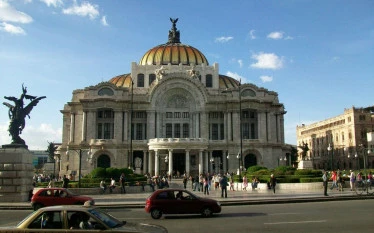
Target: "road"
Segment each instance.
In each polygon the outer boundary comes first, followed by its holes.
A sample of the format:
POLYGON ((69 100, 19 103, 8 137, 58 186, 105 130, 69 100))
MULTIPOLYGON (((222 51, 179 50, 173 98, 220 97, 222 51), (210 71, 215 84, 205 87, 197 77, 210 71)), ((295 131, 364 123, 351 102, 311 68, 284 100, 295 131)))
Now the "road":
MULTIPOLYGON (((210 218, 203 218, 197 215, 187 216, 167 216, 163 217, 159 220, 154 220, 141 209, 111 209, 107 211, 120 219, 135 222, 141 222, 162 225, 168 229, 170 233, 177 232, 177 233, 206 232, 222 233, 233 232, 237 233, 252 232, 268 232, 307 233, 311 232, 328 233, 334 232, 345 233, 357 232, 364 233, 374 232, 374 222, 372 213, 374 209, 374 200, 360 200, 325 202, 319 202, 292 204, 254 205, 238 206, 224 206, 222 213, 210 218)), ((3 210, 0 214, 0 227, 14 225, 32 211, 28 210, 3 210)))

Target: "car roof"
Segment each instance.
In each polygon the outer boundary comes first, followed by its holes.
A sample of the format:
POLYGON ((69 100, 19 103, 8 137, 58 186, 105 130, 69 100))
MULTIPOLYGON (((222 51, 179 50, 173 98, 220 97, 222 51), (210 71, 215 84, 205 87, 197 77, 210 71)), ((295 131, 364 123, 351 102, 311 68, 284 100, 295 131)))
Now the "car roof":
POLYGON ((56 211, 67 210, 71 211, 82 210, 88 210, 98 208, 94 206, 72 205, 58 205, 56 206, 51 206, 40 208, 40 210, 47 211, 56 211))

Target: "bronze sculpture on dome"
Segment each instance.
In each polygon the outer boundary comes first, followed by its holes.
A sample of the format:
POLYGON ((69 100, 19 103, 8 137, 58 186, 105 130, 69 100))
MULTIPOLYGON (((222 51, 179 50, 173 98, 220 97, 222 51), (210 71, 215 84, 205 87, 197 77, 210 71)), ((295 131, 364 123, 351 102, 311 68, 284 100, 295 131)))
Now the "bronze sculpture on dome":
POLYGON ((27 88, 22 85, 22 93, 20 97, 21 98, 17 98, 12 96, 4 96, 5 99, 9 100, 14 102, 14 105, 4 102, 2 103, 9 108, 8 116, 9 115, 10 122, 8 130, 11 137, 12 137, 12 141, 10 146, 23 147, 27 147, 24 140, 19 136, 22 132, 25 127, 25 118, 27 115, 30 119, 30 113, 34 106, 36 106, 40 100, 46 98, 46 96, 39 97, 33 96, 27 94, 27 88), (24 100, 26 99, 32 101, 28 105, 24 107, 24 100))

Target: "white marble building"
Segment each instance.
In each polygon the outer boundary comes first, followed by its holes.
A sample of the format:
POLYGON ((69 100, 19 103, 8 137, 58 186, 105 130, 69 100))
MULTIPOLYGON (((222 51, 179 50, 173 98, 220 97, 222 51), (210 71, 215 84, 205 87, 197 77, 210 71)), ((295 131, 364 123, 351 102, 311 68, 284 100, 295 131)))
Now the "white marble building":
POLYGON ((202 52, 195 48, 180 42, 180 33, 174 22, 169 34, 168 42, 157 46, 147 51, 138 63, 131 63, 131 73, 116 76, 106 82, 102 82, 82 89, 74 90, 71 101, 67 103, 62 111, 63 117, 63 138, 57 167, 60 175, 79 174, 80 169, 83 176, 96 167, 132 167, 137 173, 163 174, 168 172, 194 174, 205 172, 236 172, 240 168, 247 168, 254 165, 259 165, 273 168, 279 165, 279 157, 285 157, 290 150, 284 139, 284 105, 278 101, 278 93, 250 84, 242 84, 237 80, 219 73, 219 65, 215 63, 211 65, 202 52), (71 151, 66 155, 67 150, 71 151))

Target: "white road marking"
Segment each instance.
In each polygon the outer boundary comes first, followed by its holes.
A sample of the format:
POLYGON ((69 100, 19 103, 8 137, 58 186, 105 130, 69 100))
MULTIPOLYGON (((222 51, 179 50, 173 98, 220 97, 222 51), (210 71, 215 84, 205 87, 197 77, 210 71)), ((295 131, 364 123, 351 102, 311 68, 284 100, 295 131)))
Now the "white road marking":
POLYGON ((273 225, 288 224, 300 224, 313 223, 317 223, 328 222, 325 220, 318 220, 314 221, 306 221, 290 222, 282 222, 268 223, 264 223, 264 225, 273 225))

